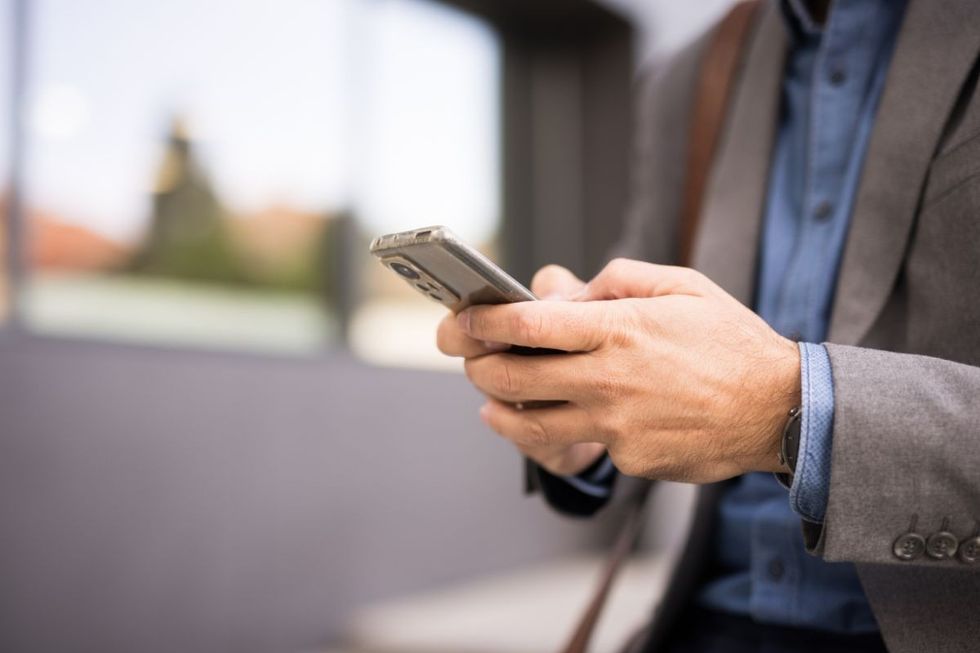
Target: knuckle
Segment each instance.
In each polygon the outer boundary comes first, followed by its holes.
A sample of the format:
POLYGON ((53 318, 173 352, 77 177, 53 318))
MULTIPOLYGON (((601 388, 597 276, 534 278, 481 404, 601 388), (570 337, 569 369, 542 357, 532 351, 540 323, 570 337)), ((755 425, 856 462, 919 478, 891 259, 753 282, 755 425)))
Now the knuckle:
MULTIPOLYGON (((623 398, 624 392, 623 383, 616 374, 601 374, 594 381, 594 389, 597 395, 605 400, 607 405, 611 405, 619 400, 623 398)), ((616 415, 610 416, 610 432, 618 435, 619 419, 616 415)))
MULTIPOLYGON (((635 344, 636 338, 636 331, 638 327, 632 300, 624 300, 615 307, 608 310, 597 311, 591 320, 591 326, 596 340, 595 349, 612 350, 628 348, 635 344)), ((610 368, 608 378, 612 378, 618 370, 610 368)))
POLYGON ((532 343, 540 341, 544 335, 545 327, 543 316, 532 310, 527 310, 519 312, 514 319, 514 326, 515 332, 521 342, 532 343))
POLYGON ((620 411, 614 408, 610 410, 604 410, 597 424, 604 441, 609 443, 613 446, 622 441, 622 437, 626 429, 626 424, 624 419, 619 415, 620 411))
POLYGON ((564 269, 557 265, 553 264, 549 264, 539 269, 533 277, 531 282, 532 288, 540 291, 544 291, 563 275, 564 269))
POLYGON ((540 419, 532 414, 528 414, 526 422, 526 445, 540 446, 549 443, 549 435, 548 431, 540 419))
POLYGON ((615 465, 620 472, 628 476, 637 477, 657 477, 661 471, 658 467, 657 463, 651 460, 650 456, 643 455, 633 447, 625 447, 614 456, 611 455, 615 465))
POLYGON ((678 281, 683 287, 695 290, 704 291, 709 282, 707 277, 700 272, 692 268, 686 267, 678 268, 678 281))
POLYGON ((620 257, 612 260, 606 265, 602 273, 603 275, 613 277, 619 277, 626 273, 630 267, 632 262, 628 259, 620 257))
POLYGON ((520 390, 519 384, 511 364, 502 359, 495 367, 490 380, 492 388, 503 396, 509 397, 518 394, 520 390))
POLYGON ((610 449, 609 454, 617 470, 623 474, 629 476, 637 476, 642 474, 642 469, 636 458, 630 455, 625 455, 621 451, 610 449))
POLYGON ((464 332, 473 337, 478 337, 485 330, 487 321, 484 315, 483 307, 472 307, 466 310, 468 329, 464 332))
POLYGON ((689 267, 681 268, 681 276, 682 280, 691 285, 699 285, 703 279, 703 275, 695 269, 689 267))

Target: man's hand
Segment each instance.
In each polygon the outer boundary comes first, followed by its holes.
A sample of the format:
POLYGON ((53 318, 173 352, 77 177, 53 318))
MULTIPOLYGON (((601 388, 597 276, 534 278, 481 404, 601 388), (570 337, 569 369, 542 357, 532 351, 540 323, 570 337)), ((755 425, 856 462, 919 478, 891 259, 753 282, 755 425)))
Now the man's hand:
POLYGON ((704 276, 690 269, 619 260, 612 262, 574 298, 582 301, 531 302, 470 308, 456 317, 460 339, 465 333, 466 371, 471 381, 490 398, 480 414, 493 429, 527 452, 596 442, 605 447, 619 470, 627 475, 701 483, 721 480, 751 471, 787 471, 777 462, 781 431, 790 409, 800 403, 800 362, 797 344, 778 335, 761 319, 704 276), (507 353, 486 354, 501 347, 480 345, 487 342, 559 349, 574 353, 525 358, 507 353), (533 400, 564 400, 569 403, 549 408, 519 410, 520 404, 533 400))
MULTIPOLYGON (((595 442, 544 444, 514 442, 520 451, 550 472, 557 475, 573 475, 585 470, 605 452, 605 446, 595 442)), ((508 349, 511 344, 473 339, 461 330, 456 316, 449 315, 440 324, 437 338, 439 349, 449 356, 460 356, 470 360, 508 349)), ((532 281, 531 288, 535 294, 545 300, 565 299, 582 291, 586 284, 567 270, 558 266, 546 266, 537 273, 532 281)))

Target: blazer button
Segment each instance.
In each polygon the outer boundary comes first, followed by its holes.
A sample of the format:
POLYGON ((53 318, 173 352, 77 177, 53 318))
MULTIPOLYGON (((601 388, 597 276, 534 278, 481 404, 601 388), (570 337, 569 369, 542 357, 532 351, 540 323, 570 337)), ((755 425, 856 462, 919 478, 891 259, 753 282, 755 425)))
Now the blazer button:
POLYGON ((953 557, 956 553, 958 546, 958 539, 950 532, 943 530, 930 535, 927 541, 926 550, 927 554, 931 557, 938 560, 943 560, 953 557))
POLYGON ((899 536, 893 543, 893 553, 899 560, 906 561, 914 560, 922 556, 926 548, 926 541, 921 534, 913 532, 908 532, 899 536))
POLYGON ((963 541, 959 547, 959 560, 965 564, 976 564, 980 558, 980 536, 976 536, 963 541))

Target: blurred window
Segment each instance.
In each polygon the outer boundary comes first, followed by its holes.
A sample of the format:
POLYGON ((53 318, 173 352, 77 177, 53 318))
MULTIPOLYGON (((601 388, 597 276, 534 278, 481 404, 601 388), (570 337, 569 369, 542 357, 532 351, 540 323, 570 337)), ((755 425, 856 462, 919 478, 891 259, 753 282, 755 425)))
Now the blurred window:
MULTIPOLYGON (((353 59, 357 64, 355 77, 366 82, 357 90, 357 105, 365 109, 356 124, 360 161, 355 167, 355 204, 368 236, 438 224, 449 225, 459 236, 494 258, 499 249, 496 237, 500 221, 499 132, 500 44, 487 25, 465 14, 434 3, 389 0, 364 4, 364 38, 358 40, 362 48, 353 59)), ((356 353, 376 363, 458 368, 458 362, 441 356, 435 348, 435 327, 447 310, 423 296, 368 256, 358 263, 365 280, 364 291, 353 313, 349 342, 356 353)))
MULTIPOLYGON (((368 240, 378 232, 442 221, 482 243, 491 242, 496 225, 497 56, 495 39, 481 23, 441 5, 415 0, 174 0, 160 4, 119 0, 38 0, 31 4, 30 73, 24 119, 27 155, 23 201, 30 275, 23 292, 24 322, 38 332, 145 342, 302 353, 320 350, 348 335, 356 350, 375 361, 404 362, 378 353, 393 332, 409 333, 419 314, 433 315, 433 307, 379 277, 384 271, 365 254, 368 240), (361 336, 382 324, 379 335, 361 336)), ((435 359, 408 353, 421 365, 435 359)))
POLYGON ((0 0, 0 326, 7 321, 11 303, 11 292, 9 279, 8 242, 8 218, 11 184, 11 145, 10 140, 12 97, 12 74, 15 51, 12 0, 0 0))

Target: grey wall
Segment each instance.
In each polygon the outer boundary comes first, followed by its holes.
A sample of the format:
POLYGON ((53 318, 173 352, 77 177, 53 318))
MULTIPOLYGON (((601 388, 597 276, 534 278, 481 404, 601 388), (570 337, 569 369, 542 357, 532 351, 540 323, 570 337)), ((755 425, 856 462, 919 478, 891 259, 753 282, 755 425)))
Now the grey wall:
POLYGON ((517 455, 479 424, 475 413, 480 400, 458 375, 372 368, 341 355, 310 361, 156 350, 5 335, 0 344, 0 651, 289 651, 331 640, 351 609, 366 601, 531 562, 586 546, 596 536, 595 526, 564 521, 522 495, 517 455))

